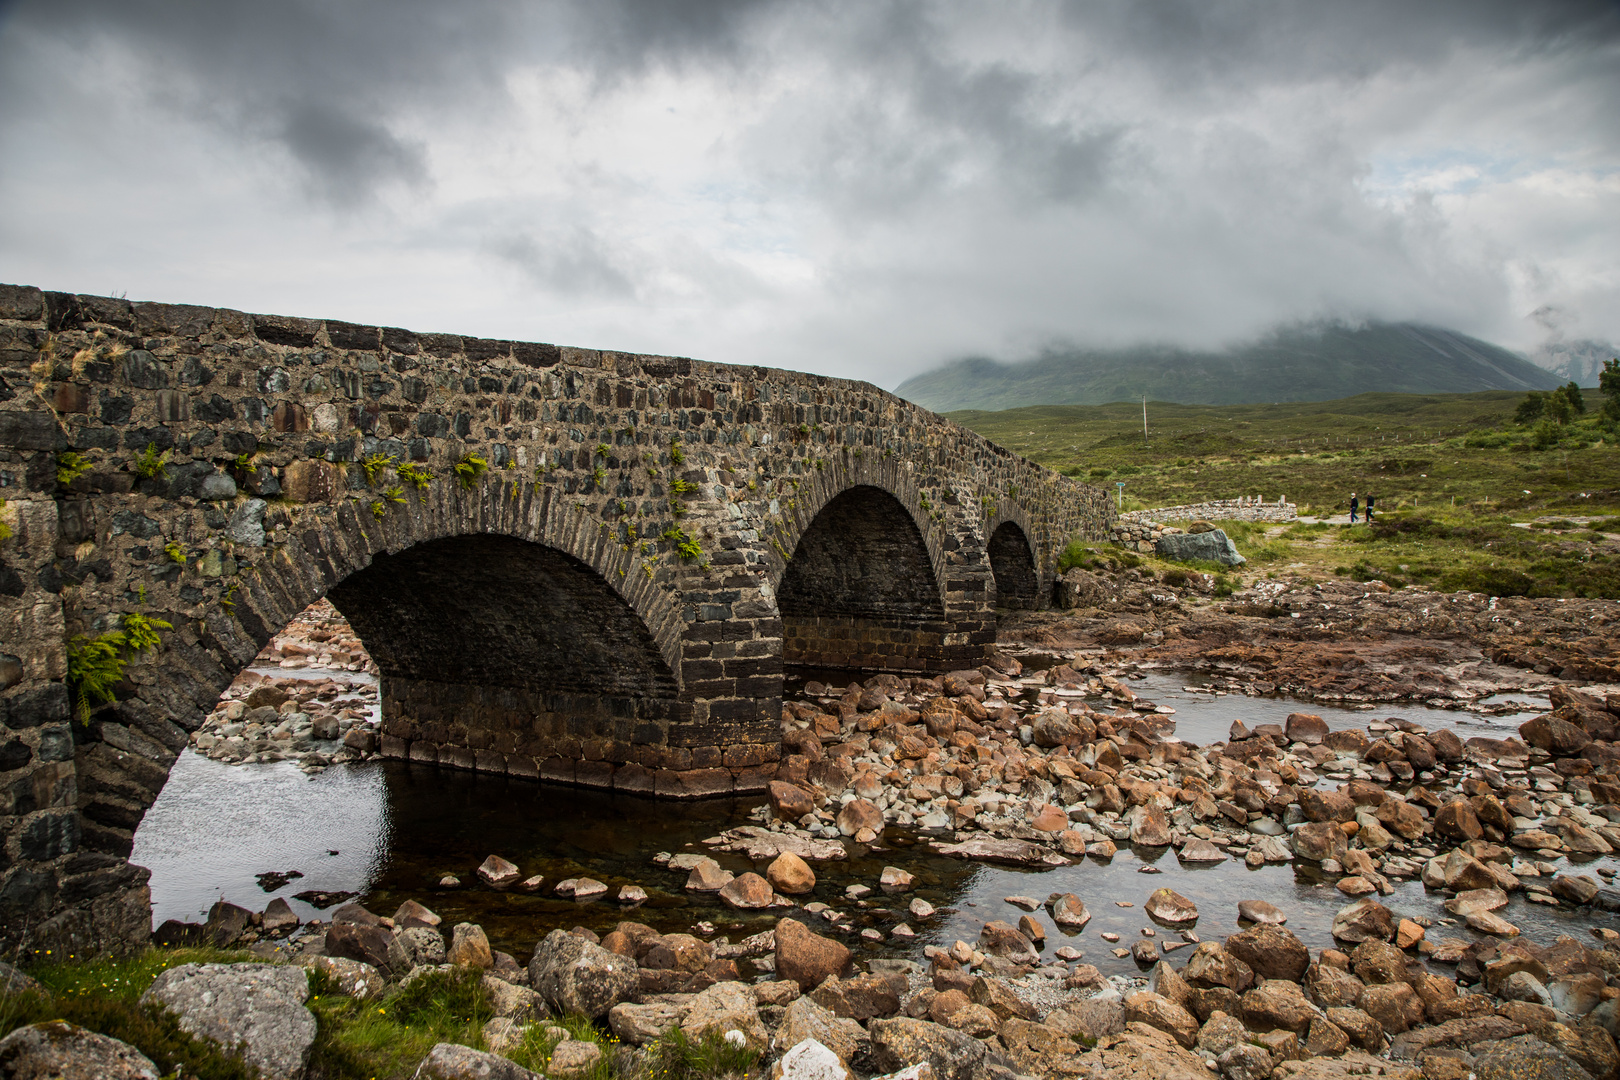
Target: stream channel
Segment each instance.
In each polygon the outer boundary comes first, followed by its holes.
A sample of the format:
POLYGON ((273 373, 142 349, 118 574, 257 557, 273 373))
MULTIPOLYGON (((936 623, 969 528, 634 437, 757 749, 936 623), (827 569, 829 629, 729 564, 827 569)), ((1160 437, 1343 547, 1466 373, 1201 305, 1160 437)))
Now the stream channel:
MULTIPOLYGON (((480 922, 494 945, 524 959, 549 929, 584 926, 604 934, 623 918, 645 922, 664 932, 691 932, 702 921, 734 941, 772 926, 782 911, 734 912, 712 895, 684 892, 685 874, 655 865, 654 854, 709 850, 702 841, 737 825, 757 824, 764 797, 672 802, 390 760, 336 766, 309 777, 291 762, 230 766, 187 750, 137 832, 131 861, 150 868, 154 920, 201 921, 217 899, 260 911, 274 895, 287 899, 302 920, 331 916, 294 896, 310 890, 351 893, 377 914, 390 914, 406 899, 417 899, 441 915, 446 924, 480 922), (626 910, 610 899, 582 903, 550 894, 551 884, 576 875, 597 878, 611 888, 637 883, 650 894, 646 904, 626 910), (501 892, 482 886, 474 870, 492 852, 548 879, 539 893, 501 892), (259 874, 292 871, 302 876, 260 887, 259 874), (461 878, 457 889, 438 885, 446 873, 461 878)), ((1330 946, 1332 915, 1349 901, 1315 865, 1302 862, 1249 868, 1236 859, 1213 865, 1182 865, 1173 849, 1122 846, 1110 862, 1087 858, 1057 869, 1020 869, 943 857, 928 851, 924 837, 892 827, 869 849, 849 841, 850 860, 813 863, 818 885, 801 903, 819 901, 853 915, 852 948, 921 961, 924 945, 976 940, 985 920, 1015 921, 1024 912, 1003 899, 1073 891, 1094 915, 1078 933, 1057 928, 1043 908, 1031 914, 1047 931, 1046 950, 1071 945, 1106 974, 1139 973, 1131 958, 1117 959, 1100 933, 1116 932, 1127 947, 1152 923, 1140 908, 1154 888, 1170 886, 1198 904, 1197 937, 1208 940, 1237 932, 1237 901, 1262 898, 1284 909, 1292 930, 1313 950, 1330 946), (882 869, 891 864, 916 875, 914 891, 888 898, 875 889, 882 869), (914 895, 937 907, 935 916, 919 922, 905 910, 914 895), (852 883, 870 886, 874 894, 858 904, 843 895, 852 883), (917 932, 911 940, 889 935, 903 921, 917 932), (881 943, 853 937, 863 927, 881 931, 881 943)), ((1177 738, 1202 745, 1223 740, 1232 721, 1282 724, 1290 711, 1316 712, 1334 729, 1360 727, 1393 715, 1459 734, 1505 736, 1546 706, 1544 696, 1511 695, 1526 711, 1490 717, 1418 706, 1370 711, 1288 699, 1194 692, 1201 677, 1155 673, 1129 683, 1139 695, 1175 710, 1177 738)), ((1501 914, 1543 944, 1613 918, 1598 912, 1528 903, 1519 892, 1501 914)), ((1410 880, 1380 900, 1398 915, 1432 919, 1431 938, 1478 936, 1444 913, 1443 897, 1410 880)), ((357 680, 353 674, 309 668, 293 673, 269 668, 268 675, 357 680)), ((739 855, 718 853, 715 859, 732 872, 764 871, 739 855)), ((1582 860, 1580 873, 1620 867, 1620 858, 1582 860)), ((789 677, 790 694, 825 672, 789 677)), ((1176 932, 1159 928, 1160 940, 1177 941, 1176 932)))

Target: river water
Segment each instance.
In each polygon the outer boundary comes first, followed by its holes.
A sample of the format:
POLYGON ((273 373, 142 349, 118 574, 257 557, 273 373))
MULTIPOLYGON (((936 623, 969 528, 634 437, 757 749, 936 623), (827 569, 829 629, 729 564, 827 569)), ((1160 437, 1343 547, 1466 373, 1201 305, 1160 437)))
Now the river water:
MULTIPOLYGON (((290 762, 229 767, 188 751, 175 764, 169 782, 137 831, 132 861, 152 869, 154 920, 200 921, 219 898, 256 910, 280 895, 306 920, 323 912, 293 896, 309 890, 355 892, 371 910, 388 915, 407 897, 420 900, 447 920, 480 922, 495 945, 522 958, 552 928, 586 926, 602 933, 627 917, 670 932, 709 922, 733 940, 773 925, 780 912, 743 913, 682 889, 686 875, 654 864, 657 852, 707 851, 703 841, 750 819, 763 797, 678 803, 394 761, 337 766, 308 777, 290 762), (542 893, 497 892, 478 884, 474 868, 492 852, 549 881, 587 875, 610 885, 639 884, 650 894, 647 904, 627 912, 610 900, 580 903, 542 893), (303 876, 261 889, 258 874, 292 871, 303 876), (438 886, 446 873, 462 879, 459 889, 438 886)), ((847 862, 817 863, 814 899, 854 915, 854 927, 879 929, 887 940, 859 944, 873 953, 920 959, 923 945, 975 939, 986 919, 1016 920, 1024 912, 1003 898, 1074 891, 1094 914, 1082 932, 1064 933, 1039 910, 1050 948, 1069 943, 1106 973, 1136 971, 1133 961, 1112 957, 1151 924, 1140 908, 1152 889, 1169 885, 1199 904, 1198 936, 1209 940, 1237 931, 1236 902, 1264 898, 1289 913, 1289 927, 1313 949, 1329 946, 1332 916, 1349 901, 1310 863, 1249 868, 1240 862, 1182 867, 1174 850, 1122 847, 1110 863, 1089 859, 1053 870, 1021 870, 937 856, 912 837, 890 828, 877 847, 860 850, 847 862), (915 891, 888 899, 877 893, 860 906, 843 896, 851 883, 873 887, 887 864, 916 874, 915 891), (939 914, 920 923, 903 910, 913 894, 935 904, 939 914), (888 936, 902 920, 918 933, 910 942, 888 936), (1098 938, 1103 931, 1121 934, 1118 946, 1098 938)), ((1230 722, 1281 723, 1290 711, 1313 711, 1338 730, 1397 716, 1468 736, 1503 733, 1545 707, 1545 700, 1521 694, 1527 713, 1491 717, 1419 707, 1368 711, 1272 698, 1190 692, 1191 678, 1158 674, 1131 683, 1139 695, 1176 710, 1177 737, 1201 744, 1224 739, 1230 722)), ((1518 893, 1502 914, 1539 942, 1589 926, 1605 916, 1529 903, 1518 893)), ((1443 925, 1442 897, 1410 881, 1382 901, 1398 914, 1435 919, 1430 938, 1474 936, 1461 925, 1443 925)), ((764 868, 722 852, 716 859, 733 873, 764 868)), ((1582 864, 1582 873, 1620 865, 1607 858, 1582 864)), ((1178 941, 1176 932, 1159 927, 1158 938, 1178 941)))

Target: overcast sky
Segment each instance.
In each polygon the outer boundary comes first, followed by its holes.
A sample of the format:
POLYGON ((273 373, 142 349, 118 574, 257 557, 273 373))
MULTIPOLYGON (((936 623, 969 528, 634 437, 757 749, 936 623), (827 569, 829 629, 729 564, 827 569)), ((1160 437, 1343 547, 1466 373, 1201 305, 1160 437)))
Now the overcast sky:
POLYGON ((0 280, 58 289, 789 367, 894 383, 964 354, 1019 359, 1053 343, 1216 345, 1303 317, 1418 319, 1528 349, 1550 332, 1620 340, 1620 7, 1608 3, 1144 0, 1114 3, 671 0, 504 3, 495 0, 0 0, 0 280))

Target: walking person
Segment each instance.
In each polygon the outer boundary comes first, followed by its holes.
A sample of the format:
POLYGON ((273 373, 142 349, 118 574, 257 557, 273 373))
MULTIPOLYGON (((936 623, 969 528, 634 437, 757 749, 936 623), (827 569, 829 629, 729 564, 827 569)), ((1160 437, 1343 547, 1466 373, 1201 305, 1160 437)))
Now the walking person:
POLYGON ((1350 523, 1354 525, 1357 521, 1357 517, 1359 508, 1359 500, 1356 493, 1352 493, 1350 500, 1350 523))
POLYGON ((1375 500, 1373 495, 1370 492, 1366 499, 1365 510, 1365 523, 1370 526, 1373 522, 1374 514, 1374 504, 1375 500))

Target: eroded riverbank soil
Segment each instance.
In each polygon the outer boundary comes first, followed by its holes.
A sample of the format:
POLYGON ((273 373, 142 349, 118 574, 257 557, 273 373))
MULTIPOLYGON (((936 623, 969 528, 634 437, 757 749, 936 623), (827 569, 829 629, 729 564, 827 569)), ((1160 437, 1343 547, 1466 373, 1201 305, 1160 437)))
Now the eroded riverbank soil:
POLYGON ((1063 579, 1062 592, 1076 606, 1068 610, 1004 613, 1001 622, 1002 642, 1065 652, 1095 649, 1096 663, 1113 671, 1122 666, 1205 671, 1248 693, 1278 692, 1315 700, 1357 702, 1421 701, 1463 707, 1505 690, 1545 690, 1553 682, 1620 685, 1620 602, 1601 600, 1511 597, 1495 598, 1476 593, 1439 594, 1416 588, 1393 590, 1379 582, 1264 581, 1226 597, 1214 596, 1212 578, 1173 570, 1160 579, 1144 568, 1114 571, 1071 570, 1063 579))

